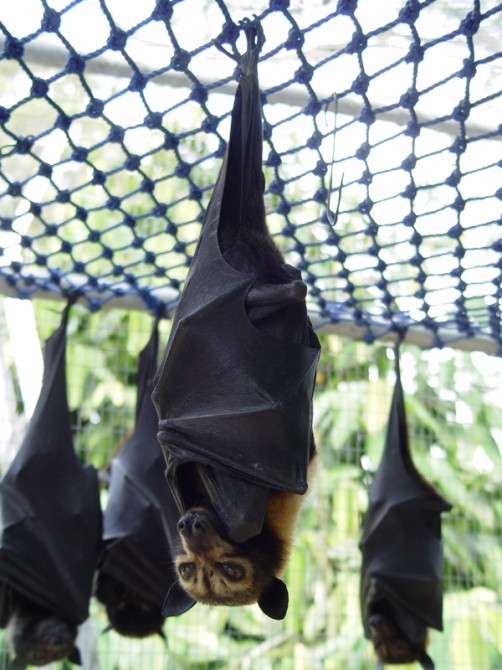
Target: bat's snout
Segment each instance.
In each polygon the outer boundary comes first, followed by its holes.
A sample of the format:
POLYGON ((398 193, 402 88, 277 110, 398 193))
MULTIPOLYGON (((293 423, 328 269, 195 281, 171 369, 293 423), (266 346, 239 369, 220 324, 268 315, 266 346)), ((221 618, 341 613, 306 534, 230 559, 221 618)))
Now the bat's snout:
POLYGON ((221 537, 219 531, 217 521, 210 515, 204 511, 192 510, 182 516, 178 521, 177 528, 185 548, 196 553, 204 553, 213 549, 215 545, 219 545, 221 537))
POLYGON ((189 512, 181 517, 177 525, 178 532, 184 537, 189 538, 199 536, 205 532, 207 525, 199 513, 195 512, 189 512))

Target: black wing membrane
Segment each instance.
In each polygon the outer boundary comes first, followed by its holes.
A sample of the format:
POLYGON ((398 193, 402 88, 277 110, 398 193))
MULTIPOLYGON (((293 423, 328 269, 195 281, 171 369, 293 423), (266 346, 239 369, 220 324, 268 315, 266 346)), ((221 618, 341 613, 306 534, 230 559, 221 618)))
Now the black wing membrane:
POLYGON ((258 25, 248 25, 246 31, 249 50, 239 59, 240 79, 234 103, 229 143, 215 188, 204 219, 202 232, 174 318, 172 330, 152 395, 159 418, 159 439, 168 460, 168 478, 181 513, 189 507, 190 493, 179 468, 188 463, 194 467, 230 538, 240 543, 260 532, 269 489, 304 493, 307 487, 307 467, 311 450, 312 394, 320 346, 306 314, 306 287, 297 270, 285 264, 267 232, 263 195, 261 106, 257 70, 261 33, 258 25))
POLYGON ((104 515, 104 549, 100 564, 100 575, 98 583, 98 597, 108 601, 106 579, 110 578, 124 586, 126 597, 123 601, 120 596, 114 607, 119 610, 126 607, 127 596, 131 595, 132 604, 137 594, 141 601, 137 618, 125 623, 130 635, 137 636, 160 632, 159 627, 145 628, 141 621, 141 614, 150 603, 153 609, 151 621, 163 623, 162 608, 165 594, 176 579, 170 559, 173 539, 177 537, 176 525, 179 516, 176 504, 165 480, 165 459, 157 440, 158 419, 151 397, 154 376, 157 368, 158 336, 158 319, 156 319, 150 340, 139 356, 138 375, 138 388, 135 427, 133 433, 112 461, 108 503, 104 515))
POLYGON ((95 568, 100 546, 102 524, 97 473, 92 466, 81 464, 73 448, 70 415, 67 402, 65 362, 66 356, 66 332, 70 303, 64 311, 61 324, 46 342, 44 360, 45 364, 42 387, 38 402, 21 446, 0 484, 0 578, 2 593, 0 600, 0 620, 3 626, 8 622, 16 594, 74 625, 80 625, 87 617, 95 568))
MULTIPOLYGON (((396 380, 383 455, 369 493, 369 505, 365 519, 361 544, 362 558, 360 599, 363 623, 366 636, 372 638, 371 624, 373 615, 385 614, 413 649, 425 641, 428 626, 442 631, 442 587, 443 553, 441 534, 441 513, 450 510, 451 506, 419 473, 412 460, 409 441, 397 350, 396 352, 396 380)), ((422 657, 399 658, 402 663, 418 660, 427 668, 433 668, 432 662, 425 653, 422 657)))

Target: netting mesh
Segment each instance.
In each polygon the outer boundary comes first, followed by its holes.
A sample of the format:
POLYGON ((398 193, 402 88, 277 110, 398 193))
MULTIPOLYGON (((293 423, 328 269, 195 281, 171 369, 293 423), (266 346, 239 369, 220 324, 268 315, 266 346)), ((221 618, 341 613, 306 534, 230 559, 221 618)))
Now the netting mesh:
POLYGON ((432 346, 475 338, 475 347, 496 351, 502 343, 500 311, 502 260, 500 228, 499 146, 501 4, 464 0, 451 7, 439 0, 375 3, 351 0, 291 6, 287 0, 253 3, 193 0, 150 0, 142 3, 22 0, 4 4, 0 12, 0 75, 2 82, 0 114, 0 279, 4 292, 25 297, 41 291, 59 294, 78 289, 93 311, 114 299, 156 310, 161 302, 174 308, 191 259, 203 216, 224 151, 235 84, 234 64, 214 44, 230 49, 239 41, 239 20, 255 11, 267 37, 259 68, 263 101, 268 223, 289 262, 300 267, 310 288, 309 307, 316 324, 352 324, 369 340, 401 328, 426 332, 432 346), (333 215, 343 179, 338 217, 333 215))

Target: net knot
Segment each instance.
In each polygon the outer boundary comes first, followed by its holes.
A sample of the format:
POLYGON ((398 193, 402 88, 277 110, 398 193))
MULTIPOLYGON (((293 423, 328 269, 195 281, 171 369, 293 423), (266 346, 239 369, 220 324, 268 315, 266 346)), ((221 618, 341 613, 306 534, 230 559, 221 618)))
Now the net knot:
POLYGON ((65 70, 71 74, 82 74, 85 69, 86 63, 85 59, 81 56, 75 53, 71 53, 68 58, 65 70))
POLYGON ((117 28, 113 28, 111 31, 107 41, 107 45, 109 49, 116 51, 122 50, 126 45, 128 36, 125 32, 117 28))
POLYGON ((376 119, 375 114, 370 106, 365 104, 358 118, 362 122, 369 126, 374 123, 376 119))
POLYGON ((420 13, 421 8, 420 3, 416 0, 408 0, 404 8, 400 11, 399 15, 399 19, 402 23, 406 23, 412 25, 416 22, 420 13))
POLYGON ((478 31, 480 23, 480 16, 478 10, 474 10, 468 13, 465 18, 461 21, 460 26, 460 32, 467 37, 474 35, 478 31))
POLYGON ((185 50, 179 49, 172 58, 170 64, 171 68, 177 71, 182 71, 186 70, 190 62, 191 58, 190 54, 185 50))
POLYGON ((417 104, 418 100, 418 92, 414 89, 410 89, 401 96, 400 101, 400 106, 406 109, 412 109, 417 104))
POLYGON ((59 29, 61 21, 60 14, 56 11, 52 9, 46 9, 41 25, 42 31, 47 32, 55 32, 59 29))
POLYGON ((141 184, 140 188, 141 192, 147 193, 151 193, 153 192, 155 187, 155 183, 151 178, 147 177, 145 177, 141 184))
POLYGON ((168 22, 172 18, 173 12, 173 8, 171 0, 156 0, 155 7, 152 13, 152 19, 158 21, 163 21, 168 22))
POLYGON ((104 103, 100 100, 96 99, 92 99, 88 104, 86 108, 86 114, 92 118, 97 118, 101 116, 103 112, 104 108, 104 103))
POLYGON ((24 52, 24 48, 23 43, 19 40, 9 35, 5 40, 3 52, 2 57, 6 59, 22 59, 24 52))
POLYGON ((97 185, 103 185, 106 181, 106 174, 103 172, 99 170, 95 170, 93 176, 92 180, 92 184, 97 185))
POLYGON ((270 9, 273 11, 279 11, 288 9, 290 6, 290 0, 270 0, 270 9))
POLYGON ((405 57, 405 61, 408 63, 418 63, 422 61, 424 57, 424 49, 418 41, 416 41, 411 44, 407 54, 405 57))
POLYGON ((139 72, 135 72, 129 83, 128 87, 127 87, 129 91, 136 92, 140 92, 144 90, 149 80, 143 74, 139 72))
POLYGON ((61 112, 58 116, 55 123, 55 126, 60 129, 65 131, 69 129, 71 125, 72 121, 71 117, 67 116, 65 113, 61 112))
POLYGON ((113 211, 119 209, 121 202, 120 198, 116 196, 111 196, 108 200, 106 204, 107 208, 111 211, 113 211))
POLYGON ((345 52, 348 54, 354 54, 363 52, 367 45, 367 38, 362 31, 358 29, 353 34, 350 41, 348 43, 345 48, 345 52))
POLYGON ((116 143, 119 143, 123 141, 125 133, 125 130, 119 126, 113 125, 110 129, 108 137, 108 141, 116 143))
POLYGON ((32 82, 31 92, 31 96, 35 98, 40 98, 46 96, 48 92, 49 86, 47 82, 43 79, 39 78, 34 78, 32 82))
POLYGON ((304 84, 310 82, 313 76, 314 72, 314 68, 307 63, 303 63, 300 67, 295 73, 295 79, 298 83, 302 83, 304 84))
POLYGON ((366 93, 368 89, 369 85, 369 77, 364 73, 362 73, 357 76, 352 85, 352 91, 357 94, 362 95, 366 93))
POLYGON ((337 13, 344 15, 350 15, 354 14, 354 13, 357 8, 357 0, 339 0, 337 7, 337 13))
POLYGON ((88 156, 88 150, 84 147, 75 147, 72 152, 71 156, 73 161, 80 162, 85 162, 88 156))
POLYGON ((284 45, 287 50, 291 50, 295 49, 297 50, 302 48, 305 40, 303 32, 299 28, 295 27, 289 31, 287 39, 284 45))
POLYGON ((22 191, 22 186, 19 182, 15 181, 9 184, 7 191, 8 195, 15 197, 21 195, 22 191))

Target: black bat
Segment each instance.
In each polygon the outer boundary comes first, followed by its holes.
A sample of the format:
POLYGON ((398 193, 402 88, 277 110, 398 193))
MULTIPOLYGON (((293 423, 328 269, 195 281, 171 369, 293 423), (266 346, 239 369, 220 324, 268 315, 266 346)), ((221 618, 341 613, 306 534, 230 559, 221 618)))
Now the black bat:
POLYGON ((164 478, 165 460, 157 439, 158 419, 151 397, 153 379, 157 368, 158 336, 158 319, 156 319, 150 340, 139 356, 137 380, 138 384, 135 427, 133 433, 112 461, 108 503, 104 515, 104 550, 101 558, 97 587, 97 597, 106 607, 111 627, 124 636, 143 637, 153 634, 163 635, 162 628, 164 621, 162 610, 165 594, 176 579, 171 556, 172 538, 177 538, 176 524, 179 516, 175 502, 164 478))
POLYGON ((386 664, 420 662, 424 669, 433 670, 434 665, 426 650, 429 626, 442 631, 442 587, 443 553, 441 537, 441 513, 450 510, 451 506, 417 471, 411 456, 397 348, 396 351, 396 379, 385 445, 380 464, 369 492, 369 506, 366 514, 361 544, 362 560, 360 595, 362 618, 366 637, 372 640, 381 668, 386 664))
POLYGON ((11 648, 12 668, 23 668, 28 664, 41 665, 64 658, 78 663, 79 655, 74 644, 78 626, 88 617, 88 609, 101 535, 101 515, 97 474, 93 467, 81 464, 73 448, 70 415, 67 402, 65 365, 66 351, 66 330, 70 303, 64 311, 61 324, 46 342, 43 384, 36 408, 21 446, 0 484, 0 578, 3 596, 0 603, 0 623, 7 626, 6 635, 11 648))
POLYGON ((259 23, 243 22, 249 48, 239 59, 240 78, 233 109, 229 144, 203 223, 202 232, 173 321, 172 330, 152 395, 159 418, 159 441, 166 454, 168 480, 182 516, 178 527, 182 546, 176 558, 179 582, 170 589, 164 611, 167 616, 184 612, 198 600, 213 604, 245 604, 256 601, 269 616, 282 619, 287 609, 287 589, 278 577, 287 559, 294 521, 307 486, 307 469, 315 451, 312 436, 312 396, 320 345, 308 319, 305 302, 306 288, 299 271, 286 264, 267 229, 263 196, 261 104, 257 73, 258 55, 264 38, 259 23))

